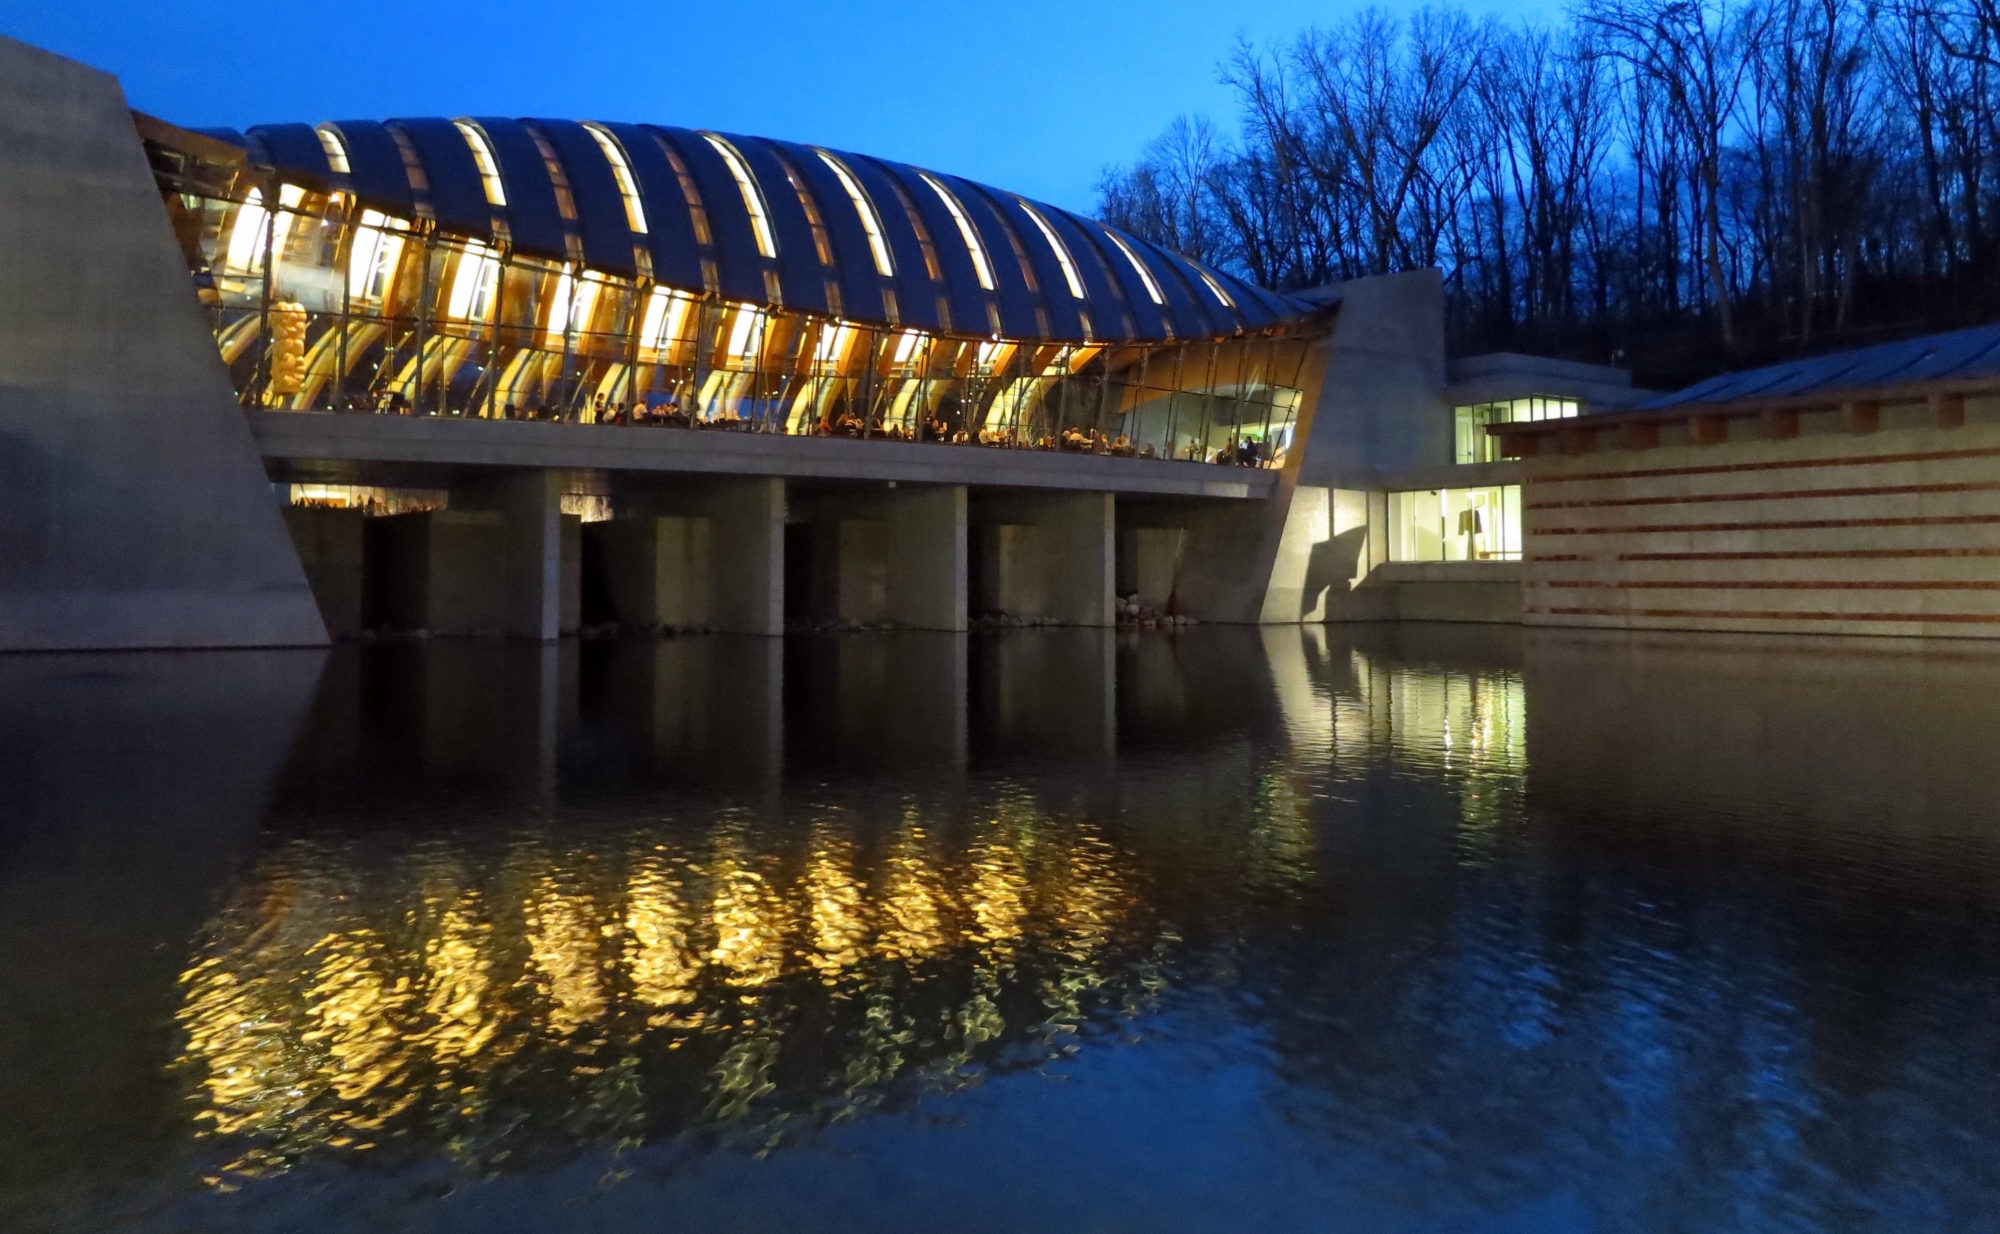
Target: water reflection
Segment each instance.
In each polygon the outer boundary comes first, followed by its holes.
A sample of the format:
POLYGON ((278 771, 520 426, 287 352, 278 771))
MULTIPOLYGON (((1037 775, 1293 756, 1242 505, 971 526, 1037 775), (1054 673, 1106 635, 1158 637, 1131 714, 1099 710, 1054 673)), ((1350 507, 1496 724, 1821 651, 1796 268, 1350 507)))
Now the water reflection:
MULTIPOLYGON (((588 1208, 600 1228, 655 1228, 663 1211, 710 1229, 835 1225, 829 1193, 863 1226, 1077 1226, 1318 1228, 1334 1210, 1371 1229, 1979 1229, 2000 1202, 2000 971, 2000 846, 1987 753, 2000 656, 1988 649, 1411 629, 1198 631, 1174 639, 1034 631, 992 639, 680 640, 532 650, 445 644, 336 653, 243 860, 193 880, 214 893, 207 915, 134 919, 129 932, 178 967, 92 972, 135 991, 99 1039, 151 1068, 123 1120, 99 1103, 38 1149, 0 1130, 0 1160, 40 1151, 40 1174, 0 1174, 0 1203, 63 1228, 361 1228, 386 1218, 451 1229, 549 1228, 588 1208)), ((0 1064, 0 1079, 32 1110, 57 1099, 44 1070, 0 1064)), ((52 903, 69 877, 44 861, 28 880, 52 903)), ((58 1002, 70 985, 52 968, 27 988, 58 1002)))
POLYGON ((175 1065, 196 1091, 201 1135, 228 1147, 218 1179, 273 1170, 322 1152, 442 1151, 481 1169, 605 1136, 652 1138, 756 1115, 761 1142, 788 1116, 842 1117, 903 1075, 950 1084, 953 1069, 1010 1045, 1009 1065, 1045 1055, 1110 1003, 1127 1014, 1149 980, 1155 929, 1136 901, 1119 853, 1088 821, 1055 818, 1026 800, 1002 798, 950 819, 912 804, 888 820, 841 811, 778 826, 730 814, 699 830, 672 823, 416 836, 397 830, 318 829, 274 843, 211 925, 201 952, 181 978, 186 1049, 175 1065), (641 1095, 665 1088, 673 1100, 655 1109, 641 1095))

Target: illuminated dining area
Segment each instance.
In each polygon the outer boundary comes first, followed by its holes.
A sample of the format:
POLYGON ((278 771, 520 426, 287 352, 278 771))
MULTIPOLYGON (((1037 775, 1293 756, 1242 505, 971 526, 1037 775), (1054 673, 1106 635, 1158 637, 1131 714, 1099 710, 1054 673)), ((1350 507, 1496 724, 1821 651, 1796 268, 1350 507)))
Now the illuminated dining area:
POLYGON ((1016 448, 1253 467, 1281 466, 1292 440, 1312 340, 1308 309, 1066 212, 968 182, 825 149, 655 127, 466 119, 250 129, 239 165, 226 151, 156 170, 238 399, 246 408, 567 423, 615 428, 681 428, 1016 448))

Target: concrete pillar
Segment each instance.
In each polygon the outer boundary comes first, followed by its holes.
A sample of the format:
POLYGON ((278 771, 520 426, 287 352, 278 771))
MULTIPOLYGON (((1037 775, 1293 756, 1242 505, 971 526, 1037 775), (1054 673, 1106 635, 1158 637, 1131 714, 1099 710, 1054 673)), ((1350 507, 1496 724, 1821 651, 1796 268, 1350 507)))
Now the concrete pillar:
POLYGON ((798 572, 810 594, 804 610, 816 619, 865 624, 888 623, 914 629, 961 631, 967 628, 968 547, 967 542, 967 490, 962 486, 921 486, 901 489, 872 489, 853 495, 826 495, 802 512, 802 533, 795 537, 795 550, 809 554, 807 568, 798 572))
POLYGON ((706 627, 711 624, 711 521, 701 517, 648 515, 593 524, 584 529, 591 540, 608 596, 612 618, 627 629, 706 627))
POLYGON ((787 494, 784 480, 758 478, 722 484, 700 491, 699 508, 709 523, 709 587, 710 625, 721 632, 765 635, 783 634, 784 540, 787 494))
POLYGON ((369 519, 366 528, 367 586, 366 616, 367 624, 402 630, 422 630, 441 636, 508 634, 510 601, 504 547, 504 516, 495 512, 451 509, 369 519))
POLYGON ((574 561, 581 542, 574 532, 566 536, 560 505, 563 480, 560 472, 540 469, 500 474, 469 483, 451 493, 454 509, 499 514, 500 528, 495 549, 499 608, 494 612, 495 633, 550 641, 562 635, 565 616, 576 619, 575 600, 565 601, 565 583, 576 584, 578 573, 565 562, 565 540, 570 541, 574 561))
POLYGON ((980 577, 984 593, 975 600, 982 611, 998 610, 1012 616, 1047 618, 1063 624, 1101 626, 1114 624, 1113 594, 1117 560, 1114 498, 1108 493, 1081 492, 1029 497, 1012 497, 984 505, 981 510, 980 577))
POLYGON ((353 637, 363 630, 365 516, 360 510, 286 506, 282 514, 327 630, 334 638, 353 637))
POLYGON ((1175 589, 1188 532, 1184 528, 1167 526, 1141 526, 1121 529, 1118 534, 1117 589, 1120 595, 1136 593, 1142 603, 1157 609, 1165 609, 1171 600, 1178 600, 1175 589))
POLYGON ((617 497, 633 523, 653 520, 651 531, 617 531, 609 535, 638 537, 621 548, 622 566, 610 570, 614 604, 621 593, 641 611, 659 605, 660 623, 700 625, 719 632, 765 635, 784 633, 784 533, 788 495, 784 479, 752 478, 709 481, 627 477, 617 497), (619 577, 634 569, 637 576, 619 577))
POLYGON ((887 504, 887 545, 888 619, 898 625, 928 630, 963 631, 967 628, 967 491, 964 486, 940 486, 896 491, 887 504))

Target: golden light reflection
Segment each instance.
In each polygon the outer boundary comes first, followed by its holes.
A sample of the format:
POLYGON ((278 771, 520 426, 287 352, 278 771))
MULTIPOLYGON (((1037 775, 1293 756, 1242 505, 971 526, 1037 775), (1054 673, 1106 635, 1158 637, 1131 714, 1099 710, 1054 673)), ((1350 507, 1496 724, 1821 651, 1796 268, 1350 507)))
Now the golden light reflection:
POLYGON ((683 832, 640 828, 587 840, 506 840, 446 850, 379 832, 279 845, 214 922, 181 978, 184 1051, 173 1067, 184 1079, 198 1139, 213 1148, 215 1186, 324 1155, 380 1152, 405 1143, 443 1149, 473 1169, 503 1166, 543 1138, 569 1142, 586 1133, 630 1143, 686 1129, 687 1120, 777 1136, 793 1104, 836 1119, 881 1101, 887 1084, 964 1084, 963 1068, 998 1049, 1040 1049, 1099 1008, 1128 1008, 1157 988, 1156 948, 1123 858, 1099 829, 1011 802, 963 824, 938 822, 909 806, 889 825, 836 815, 793 829, 734 819, 683 832))
POLYGON ((527 935, 535 986, 549 1004, 548 1028, 561 1036, 571 1034, 601 1019, 608 1005, 598 953, 602 932, 594 922, 595 910, 589 895, 565 887, 558 879, 542 879, 532 896, 527 911, 527 935))
POLYGON ((681 881, 661 856, 652 853, 642 858, 628 886, 624 958, 635 999, 651 1012, 647 1022, 653 1027, 696 1022, 682 1011, 696 1000, 694 985, 700 970, 691 938, 692 922, 681 881))
POLYGON ((864 890, 854 876, 855 854, 851 842, 823 824, 814 828, 805 881, 809 907, 811 947, 807 957, 825 981, 832 983, 863 959, 870 929, 864 910, 864 890))

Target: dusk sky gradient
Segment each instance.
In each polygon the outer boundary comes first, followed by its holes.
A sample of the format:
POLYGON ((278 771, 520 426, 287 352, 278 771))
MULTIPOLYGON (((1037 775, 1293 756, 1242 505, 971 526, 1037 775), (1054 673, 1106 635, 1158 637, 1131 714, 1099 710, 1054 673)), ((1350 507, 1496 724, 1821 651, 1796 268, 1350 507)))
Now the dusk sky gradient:
MULTIPOLYGON (((161 4, 147 0, 0 0, 0 32, 115 73, 134 107, 190 127, 405 116, 489 114, 653 122, 799 140, 933 167, 1086 212, 1094 206, 1094 186, 1105 165, 1130 160, 1179 113, 1205 114, 1233 131, 1236 107, 1217 70, 1239 34, 1267 47, 1362 7, 1360 0, 1277 0, 1237 5, 1206 0, 1021 0, 991 4, 915 4, 893 0, 766 0, 762 3, 594 2, 320 0, 314 3, 161 4)), ((1480 14, 1555 9, 1553 0, 1481 0, 1466 7, 1480 14)))

